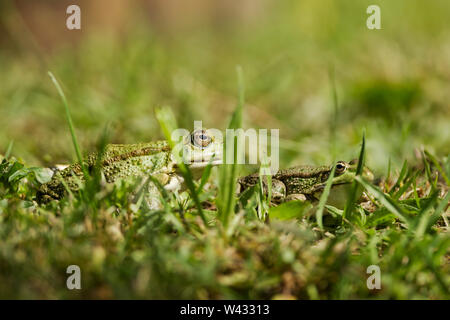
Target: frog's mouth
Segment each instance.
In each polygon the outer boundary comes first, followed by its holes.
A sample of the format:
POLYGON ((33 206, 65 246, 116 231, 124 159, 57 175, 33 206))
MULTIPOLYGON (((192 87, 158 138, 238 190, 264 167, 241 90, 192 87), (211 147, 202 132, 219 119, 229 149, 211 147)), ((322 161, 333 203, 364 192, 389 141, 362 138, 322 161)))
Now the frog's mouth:
MULTIPOLYGON (((352 183, 347 181, 343 181, 338 183, 333 183, 332 187, 331 189, 335 188, 339 186, 351 184, 352 183)), ((323 183, 316 187, 315 186, 314 192, 321 192, 325 189, 326 185, 326 183, 323 183)))
MULTIPOLYGON (((196 172, 201 172, 201 170, 211 164, 211 166, 221 165, 223 162, 220 152, 218 155, 214 153, 212 154, 203 153, 205 154, 197 153, 196 154, 192 153, 190 155, 189 153, 187 158, 188 159, 184 158, 183 162, 192 170, 196 172)), ((175 167, 174 168, 178 169, 178 165, 175 161, 173 165, 175 167)))
POLYGON ((209 161, 192 161, 189 165, 188 163, 189 168, 196 169, 204 168, 205 167, 209 164, 210 164, 213 166, 223 164, 222 159, 213 159, 209 161))
POLYGON ((213 165, 213 166, 222 164, 223 163, 221 146, 210 145, 210 147, 203 149, 199 149, 190 147, 185 149, 186 153, 184 155, 184 163, 192 169, 200 169, 205 167, 209 164, 213 165))

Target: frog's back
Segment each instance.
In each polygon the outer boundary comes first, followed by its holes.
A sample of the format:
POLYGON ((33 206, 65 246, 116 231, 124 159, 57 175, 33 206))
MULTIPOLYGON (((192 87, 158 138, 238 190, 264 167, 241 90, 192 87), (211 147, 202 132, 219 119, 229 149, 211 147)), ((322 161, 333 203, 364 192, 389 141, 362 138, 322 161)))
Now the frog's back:
POLYGON ((328 179, 330 172, 330 166, 319 166, 301 165, 288 169, 284 170, 280 170, 274 177, 274 178, 283 182, 286 187, 286 194, 310 194, 315 192, 318 185, 324 183, 328 179))
MULTIPOLYGON (((124 178, 130 176, 141 176, 152 173, 171 170, 168 166, 170 162, 170 147, 166 141, 158 141, 158 142, 134 144, 110 144, 106 146, 100 161, 98 158, 98 153, 92 153, 83 160, 83 164, 88 171, 92 172, 98 163, 108 183, 113 182, 119 178, 124 178)), ((80 181, 84 180, 83 172, 79 163, 75 163, 62 170, 55 173, 51 181, 41 186, 36 196, 38 202, 47 202, 54 199, 61 199, 65 193, 65 187, 61 180, 63 180, 69 188, 74 191, 78 190, 80 181)))
POLYGON ((145 155, 151 155, 170 150, 169 144, 165 141, 156 141, 148 143, 128 144, 108 144, 105 149, 103 158, 106 160, 110 159, 110 161, 119 158, 127 158, 140 156, 145 155))
POLYGON ((162 172, 167 172, 172 171, 170 147, 166 141, 151 143, 127 145, 108 145, 105 151, 105 154, 101 163, 102 170, 108 182, 112 182, 119 178, 123 178, 131 176, 140 176, 162 172))
POLYGON ((287 169, 283 170, 279 170, 275 176, 274 174, 274 178, 282 180, 289 177, 307 178, 316 177, 323 173, 329 173, 330 169, 330 166, 319 166, 303 165, 299 165, 301 166, 297 166, 287 169))

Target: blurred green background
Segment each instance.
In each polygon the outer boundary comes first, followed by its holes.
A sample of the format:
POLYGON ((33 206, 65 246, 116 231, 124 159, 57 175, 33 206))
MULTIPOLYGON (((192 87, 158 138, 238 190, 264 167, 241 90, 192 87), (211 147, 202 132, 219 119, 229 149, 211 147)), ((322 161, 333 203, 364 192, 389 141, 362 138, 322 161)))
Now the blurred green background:
POLYGON ((46 165, 73 161, 74 153, 61 101, 47 74, 51 70, 62 84, 68 98, 79 141, 85 152, 93 150, 104 128, 108 125, 111 143, 132 143, 163 138, 153 113, 156 106, 169 105, 175 111, 180 126, 191 130, 194 120, 202 120, 204 126, 224 129, 237 100, 236 65, 242 66, 245 78, 246 96, 244 128, 280 128, 281 145, 280 167, 303 163, 324 164, 333 160, 333 139, 337 158, 347 160, 357 157, 362 134, 366 129, 368 165, 380 174, 385 173, 390 158, 395 168, 399 168, 403 159, 414 159, 417 150, 424 147, 440 157, 449 154, 450 148, 450 31, 450 2, 446 0, 369 0, 303 0, 265 0, 215 1, 203 0, 75 1, 81 8, 82 30, 66 29, 66 9, 73 1, 42 1, 1 1, 0 9, 0 153, 4 153, 10 141, 14 141, 13 155, 23 159, 30 165, 46 165), (373 3, 381 7, 381 30, 368 30, 366 8, 373 3), (339 108, 333 106, 333 78, 336 88, 339 108))

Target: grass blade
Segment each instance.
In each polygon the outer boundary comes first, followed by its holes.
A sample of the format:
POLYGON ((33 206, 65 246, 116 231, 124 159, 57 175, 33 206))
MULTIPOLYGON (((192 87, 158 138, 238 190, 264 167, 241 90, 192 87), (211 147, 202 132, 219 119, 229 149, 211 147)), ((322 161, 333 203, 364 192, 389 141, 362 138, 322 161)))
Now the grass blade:
POLYGON ((445 181, 448 186, 450 186, 450 180, 446 174, 442 167, 439 163, 435 156, 434 156, 429 152, 425 150, 426 151, 424 151, 426 155, 432 162, 436 167, 445 181))
MULTIPOLYGON (((356 181, 352 181, 352 187, 346 203, 342 217, 342 223, 344 223, 346 217, 347 217, 352 213, 357 192, 358 185, 356 181)), ((365 157, 365 133, 363 133, 362 142, 361 148, 358 160, 358 164, 356 172, 356 177, 360 176, 363 170, 365 157)))
POLYGON ((398 200, 403 194, 415 181, 417 177, 419 172, 417 170, 416 172, 410 175, 405 177, 405 179, 407 179, 403 185, 399 188, 397 192, 395 192, 392 196, 393 199, 398 200))
POLYGON ((388 163, 388 167, 386 177, 384 186, 384 190, 388 190, 388 185, 390 181, 391 175, 391 158, 389 157, 388 163))
POLYGON ((408 171, 407 160, 405 160, 402 167, 401 171, 398 178, 396 182, 389 191, 389 194, 392 195, 396 188, 399 187, 404 178, 407 174, 408 171))
POLYGON ((376 197, 380 203, 386 207, 386 209, 396 216, 400 220, 410 226, 410 221, 406 217, 402 210, 395 202, 390 196, 384 193, 378 188, 370 183, 360 176, 356 176, 356 180, 369 192, 376 197))
POLYGON ((316 213, 316 220, 318 225, 321 230, 323 230, 323 211, 330 192, 335 171, 336 167, 334 164, 333 167, 329 177, 328 177, 325 188, 320 198, 319 204, 316 213))
POLYGON ((258 208, 258 218, 264 222, 268 213, 269 213, 272 195, 272 176, 263 174, 265 171, 270 169, 267 157, 264 154, 259 172, 259 194, 258 203, 259 201, 258 208), (266 191, 264 187, 264 186, 266 186, 266 191))
POLYGON ((427 204, 421 211, 417 219, 419 220, 417 224, 416 233, 416 237, 420 238, 427 232, 431 229, 431 228, 436 222, 444 211, 448 205, 450 198, 450 193, 447 193, 445 197, 439 203, 437 207, 432 214, 428 214, 428 212, 435 204, 438 198, 438 192, 436 191, 431 197, 427 204))
POLYGON ((14 143, 14 142, 12 139, 8 145, 8 146, 4 157, 7 161, 9 157, 10 157, 14 143))
MULTIPOLYGON (((437 200, 439 195, 438 191, 435 191, 431 196, 430 198, 422 208, 414 221, 415 223, 415 234, 417 238, 421 238, 424 234, 428 228, 431 216, 430 212, 431 210, 434 206, 437 200)), ((440 216, 440 212, 439 215, 437 218, 440 216)))
MULTIPOLYGON (((230 142, 227 134, 224 140, 224 151, 223 153, 224 163, 221 168, 219 180, 220 190, 217 201, 219 214, 219 218, 225 227, 228 225, 231 215, 234 211, 235 201, 236 201, 235 194, 235 187, 237 179, 237 162, 238 144, 240 141, 236 135, 233 136, 234 141, 232 142, 234 147, 233 152, 233 163, 231 164, 226 163, 227 157, 228 146, 230 142)), ((233 114, 229 124, 228 129, 237 129, 242 127, 242 117, 244 101, 244 84, 243 75, 241 67, 237 67, 238 87, 238 103, 236 109, 233 114)))
POLYGON ((199 186, 197 188, 197 194, 201 194, 203 192, 203 188, 208 180, 210 176, 212 168, 212 159, 213 161, 212 157, 209 161, 209 162, 205 168, 204 168, 200 182, 199 186))
POLYGON ((62 100, 65 109, 66 117, 69 127, 72 139, 72 142, 74 146, 77 158, 79 162, 83 172, 85 179, 88 179, 89 176, 84 164, 83 161, 80 149, 76 138, 74 127, 70 113, 67 100, 65 95, 59 83, 56 79, 52 72, 49 71, 48 74, 55 86, 62 100))
POLYGON ((431 171, 429 163, 426 157, 424 152, 422 152, 422 158, 424 165, 427 178, 431 186, 433 191, 436 189, 436 182, 433 180, 431 171))
POLYGON ((270 219, 289 220, 295 218, 300 218, 307 212, 312 208, 312 204, 307 201, 295 200, 297 201, 291 201, 285 202, 277 206, 271 207, 269 210, 269 215, 270 219))

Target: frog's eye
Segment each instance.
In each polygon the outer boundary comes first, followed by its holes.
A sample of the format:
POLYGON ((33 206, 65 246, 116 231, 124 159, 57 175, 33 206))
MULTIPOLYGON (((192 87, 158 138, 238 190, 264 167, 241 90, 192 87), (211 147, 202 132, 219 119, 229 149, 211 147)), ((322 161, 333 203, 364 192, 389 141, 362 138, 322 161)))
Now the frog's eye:
POLYGON ((337 174, 343 173, 346 169, 347 167, 345 163, 343 162, 337 162, 336 167, 336 173, 339 173, 337 174))
POLYGON ((191 135, 191 143, 198 147, 203 148, 207 147, 211 142, 211 136, 207 134, 205 130, 196 130, 198 131, 194 131, 191 135))

